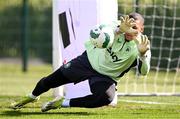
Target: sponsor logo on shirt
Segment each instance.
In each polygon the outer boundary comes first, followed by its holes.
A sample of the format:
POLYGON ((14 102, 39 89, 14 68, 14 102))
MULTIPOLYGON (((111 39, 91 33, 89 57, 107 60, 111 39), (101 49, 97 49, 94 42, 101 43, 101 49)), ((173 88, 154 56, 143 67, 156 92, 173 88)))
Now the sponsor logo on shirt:
POLYGON ((117 62, 123 60, 119 58, 118 57, 112 50, 112 48, 108 48, 107 50, 111 57, 113 61, 113 62, 117 62))

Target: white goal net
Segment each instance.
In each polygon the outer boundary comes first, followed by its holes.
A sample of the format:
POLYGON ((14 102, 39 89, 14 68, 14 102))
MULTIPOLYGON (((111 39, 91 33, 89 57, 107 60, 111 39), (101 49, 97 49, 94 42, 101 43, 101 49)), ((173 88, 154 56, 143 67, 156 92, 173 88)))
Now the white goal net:
POLYGON ((133 71, 125 75, 120 81, 118 86, 118 90, 119 94, 124 95, 180 95, 180 0, 133 0, 129 1, 125 0, 118 0, 118 10, 119 16, 133 12, 138 12, 144 16, 145 20, 145 30, 144 34, 148 36, 151 42, 151 50, 152 54, 151 63, 151 70, 149 74, 145 77, 134 75, 137 71, 133 71))

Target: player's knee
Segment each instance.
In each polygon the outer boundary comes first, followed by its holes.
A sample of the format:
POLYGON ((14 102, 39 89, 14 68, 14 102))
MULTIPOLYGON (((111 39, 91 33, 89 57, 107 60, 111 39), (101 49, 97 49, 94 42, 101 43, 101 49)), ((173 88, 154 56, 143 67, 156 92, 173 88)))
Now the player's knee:
POLYGON ((106 90, 106 94, 108 98, 110 104, 113 100, 115 95, 116 88, 115 84, 113 84, 106 90))

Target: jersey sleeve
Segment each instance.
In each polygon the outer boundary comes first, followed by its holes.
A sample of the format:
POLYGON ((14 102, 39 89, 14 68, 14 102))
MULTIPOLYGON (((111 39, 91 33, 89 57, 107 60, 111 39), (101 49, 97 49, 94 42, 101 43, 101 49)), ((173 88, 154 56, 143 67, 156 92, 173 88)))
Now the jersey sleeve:
POLYGON ((151 52, 149 49, 143 56, 139 56, 138 69, 140 73, 140 74, 145 75, 147 75, 149 73, 150 67, 151 53, 151 52))

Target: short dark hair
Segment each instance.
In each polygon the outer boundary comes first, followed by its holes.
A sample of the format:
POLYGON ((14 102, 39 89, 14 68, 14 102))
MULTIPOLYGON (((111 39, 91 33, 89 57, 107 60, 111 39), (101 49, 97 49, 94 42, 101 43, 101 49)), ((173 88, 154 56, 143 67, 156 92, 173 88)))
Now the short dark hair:
POLYGON ((138 13, 134 12, 129 14, 129 18, 132 18, 136 20, 140 20, 142 23, 143 25, 144 23, 144 19, 142 15, 138 13))

